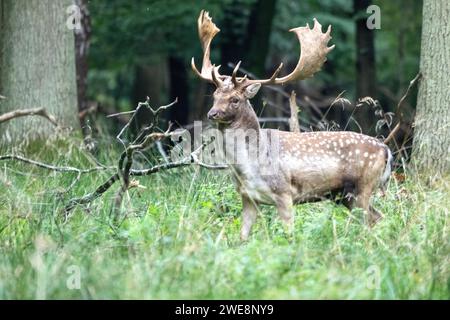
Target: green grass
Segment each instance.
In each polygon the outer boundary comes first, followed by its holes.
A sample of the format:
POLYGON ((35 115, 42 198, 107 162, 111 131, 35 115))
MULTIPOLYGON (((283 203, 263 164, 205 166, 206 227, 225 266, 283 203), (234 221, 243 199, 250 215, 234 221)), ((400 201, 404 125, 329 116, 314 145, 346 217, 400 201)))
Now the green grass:
MULTIPOLYGON (((0 299, 74 299, 198 299, 450 299, 449 181, 443 181, 431 188, 409 177, 401 186, 392 180, 385 198, 377 194, 375 204, 386 216, 372 231, 359 222, 357 210, 350 215, 344 208, 327 202, 297 206, 294 236, 286 237, 272 207, 264 207, 248 242, 240 243, 239 236, 241 202, 227 173, 193 168, 176 169, 138 179, 146 189, 132 189, 124 199, 123 210, 127 217, 119 227, 112 227, 110 218, 111 204, 118 185, 87 207, 78 207, 65 222, 60 212, 69 198, 90 192, 109 175, 104 172, 85 175, 68 195, 59 193, 72 182, 76 175, 56 173, 9 161, 0 163, 0 299), (80 289, 70 289, 75 270, 80 270, 80 289)), ((80 148, 81 143, 58 142, 53 146, 49 143, 31 148, 25 153, 28 157, 60 165, 91 166, 89 158, 80 148)), ((116 153, 112 150, 98 155, 105 162, 116 157, 116 153)))

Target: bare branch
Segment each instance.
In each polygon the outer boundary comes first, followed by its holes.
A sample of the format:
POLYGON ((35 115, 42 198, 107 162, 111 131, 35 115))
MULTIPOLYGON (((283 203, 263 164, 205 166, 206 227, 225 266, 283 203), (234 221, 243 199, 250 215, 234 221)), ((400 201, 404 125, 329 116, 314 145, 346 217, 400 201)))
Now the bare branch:
POLYGON ((32 109, 22 109, 16 110, 0 115, 0 123, 8 121, 15 118, 26 116, 35 115, 40 116, 47 119, 49 121, 55 126, 58 126, 58 124, 55 117, 54 116, 49 114, 44 108, 34 108, 32 109))
POLYGON ((98 103, 96 103, 85 109, 80 111, 78 115, 79 119, 82 120, 87 116, 87 115, 92 114, 97 112, 99 108, 98 103))
MULTIPOLYGON (((196 164, 207 169, 216 169, 220 170, 224 169, 228 169, 228 165, 211 165, 201 162, 198 158, 198 153, 212 141, 203 143, 200 147, 195 150, 188 156, 178 161, 156 165, 146 169, 129 169, 129 176, 146 176, 157 172, 196 164)), ((71 199, 66 206, 64 210, 66 215, 78 205, 90 203, 99 197, 104 193, 116 182, 121 179, 119 173, 116 173, 109 178, 93 192, 82 197, 71 199)), ((118 196, 122 197, 124 190, 126 191, 129 187, 129 183, 127 189, 124 189, 123 184, 116 197, 116 204, 117 206, 118 196)))
POLYGON ((82 174, 91 173, 95 171, 106 170, 110 170, 115 168, 113 167, 107 167, 101 166, 85 169, 81 169, 74 167, 69 166, 61 167, 55 166, 23 157, 18 155, 0 155, 0 161, 7 160, 17 160, 29 164, 39 167, 54 171, 61 172, 76 172, 82 174))
POLYGON ((394 137, 400 128, 401 124, 405 122, 401 109, 404 104, 404 102, 409 94, 409 93, 412 88, 422 77, 422 73, 420 71, 415 77, 413 80, 411 80, 409 85, 405 93, 400 100, 397 106, 396 111, 399 117, 399 122, 384 141, 385 144, 389 143, 394 137))

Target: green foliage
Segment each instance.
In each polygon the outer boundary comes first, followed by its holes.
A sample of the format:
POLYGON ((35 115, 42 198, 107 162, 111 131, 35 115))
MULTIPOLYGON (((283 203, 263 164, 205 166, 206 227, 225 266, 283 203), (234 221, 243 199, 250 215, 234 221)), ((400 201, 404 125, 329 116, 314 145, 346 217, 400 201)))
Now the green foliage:
MULTIPOLYGON (((148 0, 136 2, 121 0, 104 2, 98 1, 89 3, 92 20, 92 42, 90 47, 89 96, 95 100, 130 108, 131 89, 134 79, 134 67, 138 65, 164 64, 168 55, 176 55, 183 60, 188 71, 191 56, 201 57, 201 49, 198 41, 196 20, 201 9, 209 9, 217 25, 223 30, 212 45, 212 59, 219 64, 223 43, 235 43, 237 52, 243 48, 242 42, 253 36, 246 34, 252 7, 257 0, 197 1, 166 1, 148 0)), ((287 31, 291 28, 313 23, 312 18, 317 18, 325 29, 330 23, 333 27, 331 44, 335 44, 336 48, 328 55, 328 61, 321 72, 307 82, 311 85, 325 90, 336 97, 341 91, 346 91, 346 97, 353 99, 355 94, 356 45, 353 1, 347 0, 333 1, 329 0, 309 1, 278 0, 270 39, 270 50, 266 60, 266 75, 282 60, 285 65, 285 72, 296 64, 298 57, 298 43, 294 35, 287 31)), ((397 1, 377 0, 372 2, 381 8, 381 30, 375 30, 375 52, 378 87, 382 88, 377 98, 386 109, 393 110, 400 94, 418 71, 420 51, 421 23, 421 11, 422 1, 397 1), (386 91, 392 93, 386 97, 386 91)), ((250 72, 255 71, 256 66, 246 64, 245 51, 240 58, 244 59, 243 66, 250 72)), ((357 15, 369 16, 366 12, 361 12, 357 15)))
MULTIPOLYGON (((449 299, 449 208, 450 193, 447 180, 431 189, 410 176, 402 186, 392 181, 385 197, 375 196, 375 204, 386 216, 372 231, 359 222, 361 213, 356 210, 350 215, 345 209, 326 202, 298 206, 293 237, 285 237, 273 207, 263 207, 249 242, 241 244, 239 237, 241 203, 226 173, 192 168, 177 169, 138 179, 147 189, 131 189, 124 201, 123 210, 127 217, 118 228, 111 228, 109 216, 115 187, 85 209, 79 208, 65 221, 60 213, 68 198, 89 192, 107 178, 107 172, 83 176, 79 184, 67 195, 58 193, 70 184, 75 175, 48 172, 21 164, 3 163, 0 179, 0 298, 79 298, 86 299, 127 298, 225 298, 270 298, 415 299, 449 299), (81 290, 70 290, 67 286, 71 266, 79 267, 81 274, 81 290)), ((27 151, 29 157, 57 164, 83 167, 92 166, 90 156, 80 149, 81 142, 60 141, 27 151)), ((105 144, 100 161, 113 165, 108 159, 116 159, 117 151, 105 144)))
POLYGON ((405 90, 409 83, 419 71, 419 63, 421 36, 422 14, 422 1, 394 1, 379 0, 373 2, 381 8, 381 29, 377 34, 376 40, 377 54, 377 69, 378 81, 380 85, 389 88, 396 94, 399 90, 405 90))

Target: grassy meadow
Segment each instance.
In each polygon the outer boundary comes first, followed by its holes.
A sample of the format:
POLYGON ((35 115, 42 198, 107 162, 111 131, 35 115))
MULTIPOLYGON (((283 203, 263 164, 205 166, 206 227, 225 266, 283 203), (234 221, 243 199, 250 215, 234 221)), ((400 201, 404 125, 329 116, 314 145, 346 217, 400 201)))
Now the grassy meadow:
MULTIPOLYGON (((142 187, 131 189, 123 200, 124 217, 119 225, 113 225, 110 216, 113 200, 118 184, 88 206, 78 206, 66 220, 61 211, 69 199, 92 191, 110 175, 112 171, 85 174, 69 192, 63 192, 77 176, 73 173, 59 173, 13 161, 0 161, 0 299, 450 299, 450 181, 443 179, 431 187, 408 175, 402 184, 392 179, 385 195, 378 193, 374 200, 375 206, 385 214, 385 218, 371 230, 360 222, 361 211, 355 210, 350 214, 345 208, 326 202, 296 206, 295 234, 285 235, 273 207, 263 207, 249 241, 243 244, 239 239, 241 202, 226 171, 214 171, 193 167, 180 168, 138 178, 142 187)), ((60 166, 67 165, 86 168, 95 165, 79 140, 54 141, 28 148, 23 154, 27 157, 60 166)), ((111 147, 103 147, 98 159, 108 165, 115 166, 118 153, 111 147)))

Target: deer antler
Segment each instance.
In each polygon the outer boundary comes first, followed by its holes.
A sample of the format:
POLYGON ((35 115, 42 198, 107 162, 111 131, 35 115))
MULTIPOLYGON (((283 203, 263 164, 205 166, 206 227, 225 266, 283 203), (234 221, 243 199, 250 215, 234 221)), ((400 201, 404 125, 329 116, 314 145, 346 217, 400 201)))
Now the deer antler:
POLYGON ((320 70, 323 64, 326 60, 326 55, 336 46, 326 47, 331 37, 331 26, 329 26, 326 33, 322 33, 322 26, 314 17, 314 25, 311 30, 308 23, 305 27, 294 28, 289 31, 295 32, 299 40, 301 53, 298 63, 294 70, 289 74, 280 78, 276 78, 283 66, 282 62, 273 74, 270 79, 266 79, 260 80, 256 79, 243 81, 243 85, 246 85, 254 83, 269 84, 283 84, 295 80, 302 80, 313 76, 316 72, 320 70))
POLYGON ((203 59, 201 71, 200 73, 195 65, 194 58, 192 56, 191 65, 194 72, 201 78, 217 85, 218 87, 222 83, 220 75, 218 71, 220 66, 216 67, 211 63, 210 56, 210 47, 212 40, 215 36, 221 30, 212 22, 212 18, 209 16, 209 12, 202 10, 198 19, 198 30, 200 41, 202 45, 203 53, 203 59))
MULTIPOLYGON (((259 83, 264 85, 271 84, 284 84, 291 81, 298 80, 302 80, 313 76, 316 72, 320 70, 326 59, 327 54, 336 46, 326 47, 331 37, 331 26, 329 26, 326 33, 322 33, 322 26, 314 17, 314 25, 312 29, 308 26, 295 28, 290 30, 296 34, 300 43, 300 58, 294 70, 289 74, 280 78, 277 77, 283 66, 282 62, 269 79, 255 79, 249 80, 246 76, 242 77, 237 77, 237 73, 241 62, 238 63, 232 73, 231 80, 235 87, 244 87, 254 83, 259 83)), ((226 76, 220 75, 219 70, 220 66, 216 67, 210 62, 210 48, 211 42, 214 37, 220 30, 213 22, 207 11, 202 10, 198 19, 198 31, 204 54, 201 72, 199 72, 195 65, 194 58, 192 58, 191 65, 194 72, 201 78, 213 83, 218 87, 223 84, 223 80, 226 76)))

